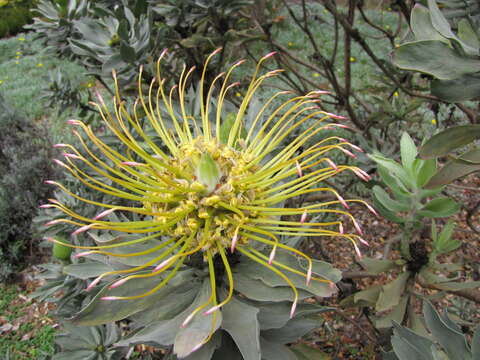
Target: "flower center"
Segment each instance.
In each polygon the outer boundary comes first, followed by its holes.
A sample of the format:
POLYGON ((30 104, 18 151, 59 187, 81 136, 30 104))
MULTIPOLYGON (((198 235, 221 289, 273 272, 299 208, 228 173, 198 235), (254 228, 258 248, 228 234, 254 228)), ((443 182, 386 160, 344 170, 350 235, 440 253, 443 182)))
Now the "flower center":
POLYGON ((225 248, 231 247, 233 238, 239 244, 246 244, 248 239, 238 234, 239 224, 244 224, 250 219, 260 217, 257 213, 248 210, 243 207, 261 198, 260 192, 254 188, 249 188, 241 179, 253 175, 260 167, 251 164, 252 159, 250 155, 213 140, 207 142, 200 137, 180 147, 178 155, 168 159, 168 164, 170 168, 189 176, 180 178, 174 172, 167 169, 155 172, 154 178, 159 182, 159 192, 151 192, 144 202, 144 207, 151 211, 156 221, 166 226, 163 232, 167 235, 187 238, 193 235, 186 250, 197 248, 201 244, 201 250, 205 251, 209 249, 215 254, 218 244, 225 248))

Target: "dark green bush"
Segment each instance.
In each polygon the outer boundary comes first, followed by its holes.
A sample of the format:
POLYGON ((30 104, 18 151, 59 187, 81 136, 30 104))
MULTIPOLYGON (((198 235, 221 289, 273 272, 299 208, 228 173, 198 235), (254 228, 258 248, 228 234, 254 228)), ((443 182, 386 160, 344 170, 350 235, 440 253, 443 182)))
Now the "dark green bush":
POLYGON ((26 257, 34 247, 32 240, 31 220, 35 216, 39 204, 47 199, 50 194, 51 189, 43 184, 43 181, 54 176, 51 164, 51 147, 48 141, 47 131, 40 126, 29 122, 9 107, 0 93, 0 280, 5 279, 24 264, 26 257))
POLYGON ((24 25, 32 22, 33 15, 30 10, 32 8, 37 4, 37 0, 0 0, 0 38, 8 36, 14 35, 21 31, 24 25))

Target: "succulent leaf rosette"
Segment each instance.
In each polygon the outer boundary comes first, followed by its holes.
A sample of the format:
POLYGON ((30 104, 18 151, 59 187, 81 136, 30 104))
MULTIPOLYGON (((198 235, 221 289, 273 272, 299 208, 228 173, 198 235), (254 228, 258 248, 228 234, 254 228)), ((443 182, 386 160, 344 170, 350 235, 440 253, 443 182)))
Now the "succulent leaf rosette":
MULTIPOLYGON (((173 344, 177 357, 185 357, 206 345, 220 327, 230 333, 245 358, 256 358, 244 354, 249 351, 236 332, 242 320, 235 314, 256 318, 266 308, 259 305, 263 300, 290 309, 283 325, 306 307, 298 301, 314 295, 329 296, 335 291, 334 283, 340 279, 339 272, 326 263, 314 260, 285 241, 292 237, 338 237, 349 241, 359 254, 358 243, 363 241, 358 223, 347 210, 352 201, 371 207, 361 200, 346 200, 333 188, 319 186, 323 181, 346 170, 351 171, 365 181, 370 177, 358 167, 336 164, 326 156, 330 151, 340 151, 351 156, 360 149, 342 138, 332 136, 319 139, 323 130, 347 127, 334 121, 345 118, 322 111, 318 104, 322 91, 313 91, 304 96, 296 96, 284 91, 276 93, 259 107, 252 108, 253 97, 263 81, 278 74, 279 70, 262 73, 262 65, 273 53, 264 56, 258 63, 237 111, 233 113, 225 111, 228 93, 239 83, 229 81, 232 73, 243 61, 237 62, 227 71, 218 75, 207 87, 205 77, 207 67, 216 50, 206 60, 197 91, 200 117, 192 113, 186 103, 187 82, 195 70, 184 68, 178 84, 167 91, 161 72, 162 55, 157 63, 157 75, 144 96, 139 76, 139 96, 130 113, 117 88, 112 112, 100 97, 97 106, 106 127, 122 144, 123 150, 115 149, 99 138, 92 127, 71 119, 82 148, 64 144, 55 145, 64 149, 65 161, 56 161, 91 190, 105 193, 133 206, 96 202, 76 194, 58 182, 48 181, 76 199, 99 207, 98 216, 88 219, 55 199, 42 207, 60 209, 68 217, 51 221, 48 225, 66 223, 78 226, 72 235, 87 233, 96 239, 96 246, 64 245, 79 249, 73 257, 88 260, 108 259, 100 266, 91 266, 87 278, 95 274, 87 290, 102 288, 89 305, 76 316, 76 323, 91 325, 122 319, 135 314, 136 320, 146 327, 131 338, 128 343, 148 342, 163 345, 173 344), (332 194, 332 200, 298 207, 284 207, 296 196, 322 192, 332 194), (359 234, 344 233, 341 218, 350 221, 359 234), (327 222, 315 222, 322 214, 335 219, 327 222), (152 310, 159 319, 153 331, 151 323, 152 310), (271 105, 283 97, 289 97, 278 106, 271 105), (168 329, 170 335, 160 336, 160 329, 168 329), (172 303, 167 295, 180 293, 172 303), (106 241, 100 237, 102 233, 112 234, 106 241), (159 314, 167 309, 174 311, 168 316, 159 314)), ((252 326, 252 331, 269 330, 267 325, 252 326)), ((75 274, 76 263, 65 269, 75 274)), ((49 238, 52 242, 63 243, 59 239, 49 238)))

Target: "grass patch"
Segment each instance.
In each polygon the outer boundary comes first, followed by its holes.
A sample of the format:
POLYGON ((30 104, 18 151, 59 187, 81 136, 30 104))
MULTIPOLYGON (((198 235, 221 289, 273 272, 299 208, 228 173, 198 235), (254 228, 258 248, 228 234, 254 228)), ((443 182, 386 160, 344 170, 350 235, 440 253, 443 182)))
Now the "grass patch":
MULTIPOLYGON (((29 119, 39 119, 46 116, 52 119, 52 108, 48 108, 44 105, 45 101, 41 99, 42 91, 48 87, 50 82, 48 75, 50 71, 58 69, 63 73, 65 77, 74 81, 79 82, 86 81, 85 71, 83 67, 73 62, 66 59, 60 59, 49 54, 45 50, 43 45, 38 41, 34 41, 31 34, 19 34, 21 35, 0 41, 0 91, 5 97, 8 103, 20 111, 29 119)), ((74 115, 71 113, 64 115, 64 117, 74 115)))
POLYGON ((28 298, 26 293, 14 285, 0 285, 0 354, 7 356, 10 360, 31 359, 42 359, 46 358, 54 353, 54 335, 55 331, 52 326, 52 322, 47 316, 48 309, 43 305, 38 304, 28 298))

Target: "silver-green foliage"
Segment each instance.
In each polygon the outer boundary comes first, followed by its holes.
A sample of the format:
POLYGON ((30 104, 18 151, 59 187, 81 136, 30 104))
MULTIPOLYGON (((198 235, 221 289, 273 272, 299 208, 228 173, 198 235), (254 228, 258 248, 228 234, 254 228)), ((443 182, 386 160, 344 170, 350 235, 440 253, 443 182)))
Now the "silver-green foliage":
POLYGON ((415 332, 394 322, 394 334, 391 340, 394 354, 390 353, 383 357, 388 359, 411 360, 475 360, 480 359, 480 326, 475 333, 471 345, 469 345, 465 336, 458 325, 449 318, 447 313, 439 314, 430 302, 425 301, 423 308, 424 319, 427 327, 431 334, 428 338, 415 332))
MULTIPOLYGON (((428 8, 416 3, 411 15, 411 32, 404 43, 393 52, 393 63, 403 69, 417 71, 431 75, 435 78, 431 83, 431 90, 432 94, 446 101, 456 102, 480 97, 480 40, 478 32, 478 16, 471 16, 474 9, 474 4, 468 5, 463 13, 456 13, 462 18, 452 26, 440 9, 436 0, 427 0, 428 8)), ((442 1, 443 5, 458 10, 459 6, 465 5, 466 1, 442 1)))
POLYGON ((89 327, 75 326, 64 322, 63 327, 66 332, 58 336, 55 340, 61 351, 53 356, 53 360, 121 360, 126 354, 126 349, 121 347, 115 347, 114 344, 120 339, 121 333, 119 328, 114 324, 108 324, 104 326, 93 326, 89 327))

